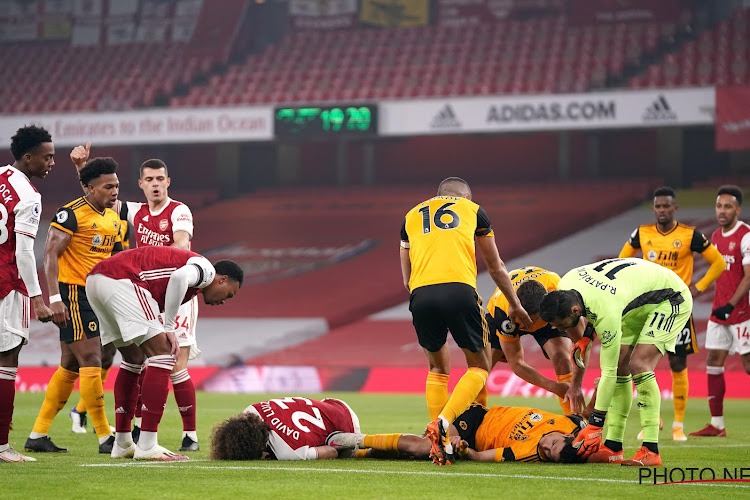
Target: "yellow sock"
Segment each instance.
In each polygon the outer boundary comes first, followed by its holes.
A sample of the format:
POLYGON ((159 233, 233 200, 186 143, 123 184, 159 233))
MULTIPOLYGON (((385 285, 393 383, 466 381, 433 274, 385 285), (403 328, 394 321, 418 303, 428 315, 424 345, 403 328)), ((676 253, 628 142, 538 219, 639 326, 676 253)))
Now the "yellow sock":
POLYGON ((98 437, 104 437, 111 434, 109 423, 106 416, 100 367, 82 367, 79 369, 80 375, 80 390, 81 396, 98 437))
POLYGON ((482 405, 482 406, 487 407, 488 405, 488 394, 487 389, 485 384, 475 399, 475 402, 482 405))
POLYGON ((368 449, 358 449, 354 451, 353 458, 368 458, 368 449))
POLYGON ((447 388, 450 375, 429 372, 427 376, 426 385, 426 395, 427 405, 431 421, 436 419, 444 407, 448 400, 448 390, 447 388))
POLYGON ((397 448, 398 441, 402 434, 375 434, 373 435, 367 435, 364 437, 363 444, 365 448, 371 448, 383 451, 393 451, 398 452, 398 446, 397 448))
POLYGON ((32 430, 34 432, 46 435, 56 414, 64 407, 73 389, 75 382, 78 377, 78 373, 70 371, 60 366, 50 380, 45 394, 45 398, 32 430))
MULTIPOLYGON (((86 406, 82 398, 80 398, 75 408, 78 413, 82 413, 86 412, 86 406)), ((108 374, 110 369, 108 368, 101 368, 101 372, 102 386, 103 386, 107 379, 108 374)))
MULTIPOLYGON (((573 414, 570 404, 571 402, 563 403, 563 398, 558 398, 561 407, 564 415, 568 415, 573 414)), ((556 378, 558 382, 569 382, 572 378, 572 372, 562 375, 557 375, 556 378)))
POLYGON ((678 423, 684 422, 685 411, 688 398, 689 385, 688 372, 687 367, 685 369, 679 372, 672 372, 673 384, 672 383, 674 411, 674 421, 678 423))
POLYGON ((488 376, 488 372, 480 368, 470 367, 467 371, 461 378, 454 389, 452 394, 439 416, 444 417, 450 424, 461 414, 468 409, 470 405, 475 399, 485 384, 488 376))

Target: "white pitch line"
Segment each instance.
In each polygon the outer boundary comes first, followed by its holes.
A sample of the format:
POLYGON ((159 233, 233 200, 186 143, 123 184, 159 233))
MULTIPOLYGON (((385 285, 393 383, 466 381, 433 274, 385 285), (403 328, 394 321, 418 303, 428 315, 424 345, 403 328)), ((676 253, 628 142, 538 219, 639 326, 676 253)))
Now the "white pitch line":
MULTIPOLYGON (((425 471, 393 471, 350 469, 333 469, 286 467, 229 466, 218 466, 201 466, 191 467, 191 469, 247 470, 283 472, 329 472, 342 473, 396 475, 437 476, 474 477, 489 478, 520 479, 537 479, 567 481, 576 481, 637 484, 635 481, 603 478, 582 478, 551 476, 517 475, 480 473, 431 472, 425 471)), ((171 467, 171 464, 153 462, 149 463, 130 462, 117 464, 82 464, 83 467, 120 467, 135 466, 155 468, 171 467)), ((728 487, 750 489, 750 485, 738 485, 722 483, 690 483, 685 485, 728 487)), ((191 461, 187 462, 173 462, 182 464, 204 460, 191 461)))

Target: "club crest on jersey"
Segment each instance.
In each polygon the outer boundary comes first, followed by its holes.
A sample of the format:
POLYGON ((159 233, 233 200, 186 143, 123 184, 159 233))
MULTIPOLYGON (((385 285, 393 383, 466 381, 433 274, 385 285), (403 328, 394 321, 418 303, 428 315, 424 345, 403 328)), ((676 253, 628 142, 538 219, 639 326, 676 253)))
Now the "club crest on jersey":
POLYGON ((732 242, 729 242, 728 247, 729 251, 733 251, 734 250, 736 245, 734 241, 730 241, 732 242))
POLYGON ((68 213, 65 211, 61 211, 57 213, 56 217, 57 223, 62 224, 67 221, 68 217, 68 213))
POLYGON ((682 242, 679 240, 674 240, 673 243, 674 248, 680 248, 682 246, 682 242))
POLYGON ((168 227, 168 220, 166 219, 161 219, 159 222, 159 228, 161 231, 165 231, 168 227))
POLYGON ((533 413, 529 418, 530 421, 533 422, 540 422, 543 418, 543 416, 541 414, 537 413, 533 413))
POLYGON ((92 239, 92 245, 94 246, 98 246, 102 243, 103 239, 101 235, 97 234, 92 239))
POLYGON ((655 261, 657 257, 657 255, 656 251, 652 250, 650 250, 647 255, 648 259, 651 261, 655 261))
POLYGON ((94 332, 98 331, 97 330, 97 323, 93 321, 91 321, 88 325, 88 327, 89 331, 94 332))

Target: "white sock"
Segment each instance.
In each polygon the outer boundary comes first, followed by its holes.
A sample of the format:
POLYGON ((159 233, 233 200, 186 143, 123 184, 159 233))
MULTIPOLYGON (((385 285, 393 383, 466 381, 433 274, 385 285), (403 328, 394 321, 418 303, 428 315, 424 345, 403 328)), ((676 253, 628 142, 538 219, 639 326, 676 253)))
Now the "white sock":
POLYGON ((117 445, 122 448, 127 448, 131 446, 133 442, 132 440, 132 436, 131 432, 116 432, 115 437, 117 445))
POLYGON ((142 431, 139 438, 138 447, 142 450, 148 450, 152 448, 157 445, 157 432, 142 431))
POLYGON ((112 436, 111 434, 106 436, 98 438, 99 444, 103 444, 112 436))
POLYGON ((0 445, 0 453, 5 451, 10 448, 10 447, 9 443, 5 443, 7 444, 0 445))
POLYGON ((711 425, 720 430, 724 429, 725 425, 724 422, 724 418, 725 417, 721 416, 716 417, 712 416, 711 419, 711 425))
POLYGON ((141 427, 142 419, 142 417, 135 417, 135 420, 134 425, 138 427, 141 427))
POLYGON ((684 427, 683 422, 675 422, 677 421, 673 422, 672 427, 674 429, 679 427, 680 428, 684 430, 684 427))
POLYGON ((36 439, 41 438, 47 436, 47 434, 43 433, 34 432, 32 431, 29 436, 30 439, 36 439))
POLYGON ((183 439, 185 436, 190 437, 190 439, 195 442, 198 442, 197 431, 183 431, 183 439))

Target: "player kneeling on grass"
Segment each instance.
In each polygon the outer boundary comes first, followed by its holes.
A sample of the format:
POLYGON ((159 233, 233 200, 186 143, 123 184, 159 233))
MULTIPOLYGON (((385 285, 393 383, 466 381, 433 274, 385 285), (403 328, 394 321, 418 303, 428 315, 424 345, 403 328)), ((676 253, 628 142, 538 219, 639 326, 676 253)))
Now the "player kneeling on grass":
MULTIPOLYGON (((459 457, 470 460, 503 462, 507 461, 581 463, 585 462, 573 445, 573 441, 580 430, 586 426, 586 421, 580 416, 555 414, 533 408, 494 406, 488 409, 476 403, 454 421, 449 431, 454 449, 458 450, 459 457)), ((431 452, 431 442, 427 437, 410 434, 385 434, 369 435, 349 433, 333 433, 326 441, 329 446, 339 450, 356 450, 354 457, 388 458, 398 457, 421 459, 429 459, 431 452)))
POLYGON ((243 270, 234 261, 222 260, 213 265, 205 258, 193 252, 172 247, 153 246, 139 248, 118 254, 97 264, 90 272, 86 281, 86 290, 89 301, 101 324, 102 344, 114 343, 122 355, 123 360, 115 382, 116 434, 110 457, 157 461, 185 461, 187 457, 175 454, 157 444, 157 428, 162 417, 167 397, 170 374, 175 364, 179 346, 174 335, 175 321, 179 306, 201 292, 207 305, 220 305, 236 294, 243 281, 243 270), (142 388, 142 430, 136 447, 132 439, 131 428, 139 387, 137 381, 141 370, 142 352, 148 356, 142 388), (165 317, 162 324, 160 313, 165 317))
POLYGON ((302 397, 286 397, 261 402, 250 405, 242 413, 216 425, 212 433, 210 458, 214 460, 250 460, 265 459, 288 460, 306 460, 327 459, 351 456, 351 449, 339 450, 325 443, 327 436, 336 431, 348 433, 360 433, 358 417, 346 403, 340 400, 327 398, 319 401, 302 397))

